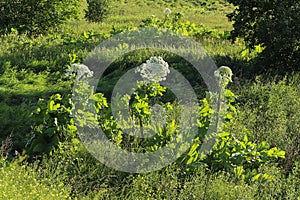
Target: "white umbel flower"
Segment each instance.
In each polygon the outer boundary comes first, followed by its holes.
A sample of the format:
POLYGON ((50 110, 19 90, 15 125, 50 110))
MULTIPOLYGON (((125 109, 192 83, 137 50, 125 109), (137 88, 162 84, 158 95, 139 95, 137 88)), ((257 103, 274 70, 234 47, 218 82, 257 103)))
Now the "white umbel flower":
POLYGON ((76 63, 71 65, 71 68, 67 69, 66 71, 66 75, 70 77, 71 77, 75 74, 76 75, 76 79, 77 81, 81 81, 91 77, 93 76, 93 71, 90 70, 87 66, 83 64, 78 64, 76 63))
POLYGON ((172 9, 167 8, 162 12, 166 15, 170 15, 172 11, 170 10, 172 9))
POLYGON ((138 67, 137 68, 135 72, 140 74, 143 79, 145 83, 159 82, 167 79, 166 78, 166 77, 170 72, 168 63, 164 61, 162 57, 158 57, 154 56, 155 57, 152 57, 144 63, 138 67))
POLYGON ((225 66, 221 66, 219 69, 214 72, 214 76, 218 78, 220 82, 223 86, 228 86, 226 85, 230 82, 232 82, 232 78, 233 74, 231 69, 229 67, 225 66))

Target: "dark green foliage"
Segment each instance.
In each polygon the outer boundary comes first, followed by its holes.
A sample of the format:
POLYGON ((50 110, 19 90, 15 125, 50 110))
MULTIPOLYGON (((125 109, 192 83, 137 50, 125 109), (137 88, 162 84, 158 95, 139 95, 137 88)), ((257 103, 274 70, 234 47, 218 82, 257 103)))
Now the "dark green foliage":
POLYGON ((282 72, 294 70, 299 70, 300 55, 300 51, 299 47, 300 43, 299 39, 300 37, 300 1, 296 0, 291 0, 287 1, 277 0, 262 1, 258 0, 252 1, 228 0, 228 2, 233 3, 237 7, 234 12, 228 15, 229 19, 234 22, 232 34, 233 39, 239 37, 243 37, 249 48, 254 49, 256 45, 261 45, 264 49, 262 52, 261 57, 265 66, 264 68, 280 69, 282 72))
POLYGON ((57 27, 65 22, 69 19, 75 17, 79 13, 78 6, 78 1, 74 0, 4 0, 0 2, 0 22, 1 26, 0 33, 3 34, 11 32, 12 29, 16 29, 19 33, 28 32, 31 34, 35 34, 46 33, 52 29, 57 27))
POLYGON ((0 122, 1 120, 0 127, 0 145, 2 140, 2 142, 4 142, 6 137, 8 137, 10 133, 11 134, 13 142, 12 148, 15 150, 22 151, 26 143, 24 139, 29 136, 30 131, 30 127, 34 121, 31 117, 31 113, 30 109, 32 109, 32 107, 23 103, 23 104, 16 106, 10 106, 4 103, 0 103, 0 122), (24 134, 19 134, 22 133, 24 134))
POLYGON ((85 17, 88 21, 93 22, 103 22, 103 21, 108 15, 110 11, 109 9, 110 1, 112 0, 87 0, 88 5, 88 9, 85 12, 85 17))
MULTIPOLYGON (((70 115, 75 102, 71 102, 76 98, 71 99, 70 94, 63 98, 60 94, 56 94, 51 96, 49 100, 40 99, 38 103, 38 109, 33 113, 33 117, 36 122, 32 132, 32 137, 28 141, 26 145, 26 150, 29 155, 33 155, 45 153, 49 153, 62 142, 67 141, 73 141, 77 136, 77 129, 74 123, 74 118, 70 115)), ((101 94, 96 94, 89 97, 96 103, 95 107, 98 111, 107 105, 106 100, 101 94)), ((91 113, 85 113, 83 120, 87 120, 86 117, 91 113)), ((87 90, 83 90, 79 92, 84 92, 87 90)))
POLYGON ((68 98, 62 99, 60 95, 56 93, 56 95, 51 96, 50 100, 46 101, 42 99, 39 100, 39 104, 37 110, 33 113, 33 117, 36 119, 37 123, 36 123, 33 131, 32 136, 28 141, 26 145, 27 149, 27 153, 32 155, 34 154, 49 153, 53 148, 53 147, 57 146, 59 142, 74 137, 76 132, 76 128, 73 124, 72 118, 70 118, 71 104, 68 98))

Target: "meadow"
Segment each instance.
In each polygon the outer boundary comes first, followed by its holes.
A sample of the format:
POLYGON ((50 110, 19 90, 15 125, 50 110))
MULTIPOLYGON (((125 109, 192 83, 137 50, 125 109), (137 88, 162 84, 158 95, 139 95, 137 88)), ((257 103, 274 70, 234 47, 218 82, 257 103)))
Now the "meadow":
MULTIPOLYGON (((122 0, 110 2, 109 16, 99 23, 88 22, 84 17, 84 11, 87 7, 86 1, 80 1, 80 11, 78 19, 72 19, 58 29, 47 34, 41 34, 33 36, 13 30, 9 33, 1 35, 0 58, 0 145, 0 199, 300 199, 300 113, 300 73, 296 70, 285 74, 259 70, 264 67, 258 58, 261 51, 259 45, 252 51, 248 50, 242 37, 233 42, 230 37, 230 32, 234 28, 226 16, 236 8, 225 0, 193 0, 189 1, 177 0, 122 0), (131 123, 137 126, 142 124, 159 133, 155 137, 148 139, 137 139, 124 133, 112 117, 111 96, 113 89, 122 75, 134 67, 139 66, 157 54, 187 78, 196 93, 199 106, 194 111, 198 117, 196 127, 197 133, 190 147, 171 164, 158 170, 146 173, 132 173, 119 171, 103 164, 94 157, 82 142, 75 124, 98 123, 112 142, 120 148, 136 152, 153 152, 179 136, 179 113, 186 108, 179 106, 173 93, 157 82, 137 85, 138 90, 132 96, 120 98, 118 103, 131 105, 131 123), (232 77, 224 78, 229 72, 216 76, 221 79, 219 92, 209 94, 202 78, 195 72, 190 63, 178 55, 162 50, 143 49, 130 52, 113 61, 99 82, 96 94, 91 95, 84 82, 74 90, 74 76, 67 77, 66 72, 75 63, 84 63, 92 51, 102 42, 120 33, 137 29, 142 27, 151 27, 160 30, 168 29, 192 38, 200 43, 218 67, 227 65, 232 71, 232 77), (206 140, 206 134, 216 113, 212 103, 215 99, 219 105, 217 112, 224 122, 215 124, 217 132, 215 145, 207 155, 200 154, 201 146, 206 140), (94 99, 97 117, 90 113, 86 104, 79 102, 82 110, 88 110, 82 114, 76 109, 78 116, 72 116, 73 108, 79 100, 71 96, 76 92, 88 99, 94 99), (148 123, 153 116, 147 106, 154 104, 158 101, 167 114, 166 125, 148 123), (164 11, 167 7, 172 11, 167 17, 164 11)), ((120 113, 119 119, 126 125, 127 122, 120 113)), ((140 168, 150 163, 140 163, 140 168)))

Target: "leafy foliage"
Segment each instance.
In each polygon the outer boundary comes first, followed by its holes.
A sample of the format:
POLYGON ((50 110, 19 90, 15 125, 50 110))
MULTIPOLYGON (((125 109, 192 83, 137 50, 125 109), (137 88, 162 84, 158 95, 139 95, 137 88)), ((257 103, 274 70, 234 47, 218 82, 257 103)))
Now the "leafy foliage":
POLYGON ((49 153, 52 149, 54 147, 58 145, 58 143, 72 137, 76 134, 76 128, 73 121, 70 117, 71 105, 68 98, 62 99, 61 94, 58 94, 51 96, 50 101, 46 101, 40 98, 38 107, 35 113, 33 114, 36 119, 42 119, 42 124, 36 124, 33 131, 33 135, 28 141, 26 145, 28 154, 34 154, 49 153))
POLYGON ((78 6, 78 1, 74 0, 10 0, 5 0, 0 2, 0 23, 4 26, 1 26, 0 33, 3 34, 8 33, 15 29, 20 33, 27 32, 31 34, 35 34, 46 33, 52 29, 55 28, 64 23, 69 19, 75 17, 79 13, 78 6))
POLYGON ((236 115, 236 108, 234 107, 235 95, 229 90, 225 88, 231 80, 232 72, 228 67, 222 66, 215 72, 215 76, 218 78, 220 88, 218 92, 209 95, 204 99, 202 101, 202 106, 199 110, 200 116, 198 123, 200 130, 199 136, 194 139, 194 143, 187 154, 186 158, 183 158, 187 165, 193 168, 198 163, 202 162, 207 164, 209 169, 213 171, 217 171, 222 170, 234 172, 237 178, 248 182, 253 182, 259 180, 267 180, 271 177, 266 174, 262 174, 257 171, 259 167, 271 161, 275 161, 279 158, 285 158, 285 152, 275 147, 272 148, 264 141, 257 145, 249 140, 246 134, 242 140, 235 138, 234 133, 230 132, 230 123, 236 115), (214 106, 214 102, 216 102, 217 106, 214 106), (207 132, 210 129, 212 133, 207 132), (212 146, 212 150, 208 148, 212 146))
MULTIPOLYGON (((74 125, 74 116, 77 126, 83 127, 89 125, 97 125, 100 121, 100 125, 110 139, 121 148, 138 152, 147 152, 156 151, 174 138, 180 129, 179 116, 176 110, 180 110, 175 104, 171 105, 172 101, 165 104, 158 98, 164 95, 167 89, 158 83, 167 76, 167 73, 153 73, 159 78, 152 78, 150 82, 140 81, 137 82, 137 90, 133 92, 132 98, 127 93, 123 96, 118 95, 114 101, 123 108, 123 105, 129 105, 130 113, 130 118, 125 118, 120 111, 117 116, 112 116, 110 110, 111 105, 107 103, 105 97, 100 93, 93 94, 93 90, 88 83, 88 78, 94 75, 85 65, 74 64, 67 72, 68 76, 77 81, 74 87, 72 100, 69 95, 64 101, 59 94, 53 95, 50 100, 46 103, 41 102, 37 111, 38 117, 44 119, 43 124, 35 127, 35 134, 28 142, 28 153, 49 153, 54 147, 58 147, 61 142, 68 141, 75 142, 77 129, 74 125), (149 105, 153 105, 158 103, 161 104, 165 112, 163 115, 167 115, 166 121, 162 118, 153 124, 150 120, 158 114, 149 109, 149 105), (143 136, 145 127, 157 134, 151 138, 135 138, 136 130, 143 136), (96 109, 96 113, 91 113, 91 106, 96 109), (106 107, 109 107, 107 111, 102 110, 106 107), (126 127, 129 132, 125 134, 126 127), (117 124, 115 120, 119 120, 117 124)), ((214 72, 219 85, 219 89, 216 93, 211 93, 201 101, 201 106, 199 110, 200 117, 198 123, 200 134, 193 140, 195 141, 188 152, 181 158, 181 162, 187 165, 187 169, 203 162, 207 164, 211 170, 216 171, 224 170, 234 172, 238 178, 249 182, 258 180, 261 176, 262 181, 270 177, 266 174, 261 174, 256 171, 261 165, 273 159, 284 158, 284 152, 275 147, 271 148, 266 142, 262 142, 258 145, 248 141, 246 134, 242 140, 238 140, 230 133, 225 131, 236 113, 236 109, 233 105, 235 96, 230 90, 226 89, 227 85, 232 81, 232 71, 227 66, 223 66, 214 72), (203 155, 201 151, 204 145, 205 151, 209 151, 207 155, 203 155), (210 125, 213 132, 207 135, 210 125), (210 148, 209 143, 216 141, 210 148), (208 149, 205 148, 208 144, 208 149)), ((148 69, 153 63, 149 62, 137 70, 144 79, 148 80, 150 74, 145 75, 146 72, 141 69, 148 69)), ((152 62, 158 62, 168 70, 168 64, 161 59, 152 62)))
MULTIPOLYGON (((89 112, 84 112, 80 109, 73 115, 71 115, 71 112, 75 112, 74 107, 75 101, 77 100, 74 94, 83 94, 91 101, 95 104, 94 107, 98 113, 103 107, 107 107, 106 99, 101 93, 93 94, 91 90, 86 82, 82 82, 78 87, 75 87, 73 97, 73 99, 71 95, 68 95, 63 99, 60 94, 52 95, 48 101, 43 100, 45 99, 40 99, 37 110, 32 114, 38 119, 42 119, 42 124, 35 124, 33 132, 33 136, 29 139, 26 145, 27 149, 27 153, 35 155, 33 154, 51 153, 54 147, 58 147, 59 143, 66 141, 71 141, 77 137, 77 129, 73 117, 75 114, 76 119, 80 126, 84 126, 88 120, 93 120, 93 113, 89 112)), ((80 100, 80 106, 84 107, 90 103, 88 103, 80 100)), ((72 69, 68 71, 71 79, 75 79, 74 74, 70 72, 72 69)), ((79 76, 81 72, 77 71, 77 67, 75 72, 79 76)))
POLYGON ((234 40, 238 37, 244 38, 249 48, 254 49, 256 45, 262 45, 263 50, 261 55, 264 61, 265 68, 269 68, 280 69, 282 72, 294 70, 299 70, 300 52, 299 46, 300 26, 300 19, 299 15, 300 9, 300 4, 298 0, 284 1, 279 0, 261 1, 251 1, 229 0, 227 1, 237 6, 233 13, 228 15, 229 19, 235 23, 233 25, 234 29, 231 33, 234 40))

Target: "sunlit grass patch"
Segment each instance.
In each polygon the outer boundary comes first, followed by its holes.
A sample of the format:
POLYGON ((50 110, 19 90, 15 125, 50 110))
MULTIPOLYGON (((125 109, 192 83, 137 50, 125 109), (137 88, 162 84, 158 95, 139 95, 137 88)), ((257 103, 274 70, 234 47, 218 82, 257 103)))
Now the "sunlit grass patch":
POLYGON ((2 160, 0 166, 0 199, 6 200, 19 199, 27 200, 36 199, 69 199, 69 192, 67 187, 65 187, 63 183, 57 183, 53 180, 47 179, 40 179, 38 175, 35 170, 26 165, 21 166, 15 162, 11 163, 7 163, 2 160))

